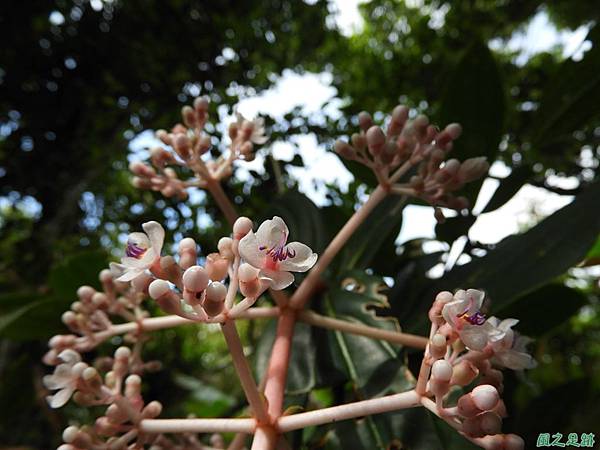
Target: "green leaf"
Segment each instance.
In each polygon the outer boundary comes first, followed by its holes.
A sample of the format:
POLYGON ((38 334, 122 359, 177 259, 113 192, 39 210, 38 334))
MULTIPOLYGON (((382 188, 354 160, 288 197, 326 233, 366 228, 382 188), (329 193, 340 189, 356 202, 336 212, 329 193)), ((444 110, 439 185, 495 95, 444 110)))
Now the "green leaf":
MULTIPOLYGON (((338 371, 345 373, 348 379, 352 381, 357 389, 363 391, 365 395, 370 396, 376 395, 386 392, 403 363, 397 356, 398 346, 394 347, 386 342, 365 337, 338 332, 329 332, 328 338, 334 365, 338 371)), ((387 298, 381 294, 381 290, 385 285, 380 278, 360 271, 349 272, 348 276, 343 280, 341 288, 331 290, 326 300, 326 314, 340 319, 398 332, 399 328, 397 321, 390 317, 381 317, 377 315, 377 309, 389 309, 387 298)))
POLYGON ((528 336, 540 336, 565 322, 587 303, 587 297, 578 290, 560 284, 552 283, 530 292, 519 298, 512 304, 500 311, 503 317, 514 317, 520 320, 516 330, 528 336))
POLYGON ((542 150, 549 150, 560 154, 564 149, 565 143, 575 140, 571 134, 592 117, 598 115, 597 99, 600 92, 600 26, 594 26, 589 32, 586 39, 593 42, 592 48, 585 53, 582 61, 565 60, 553 77, 549 80, 535 117, 533 125, 533 143, 542 150))
POLYGON ((339 266, 342 271, 368 268, 380 251, 392 252, 386 259, 395 256, 395 247, 394 242, 400 230, 405 200, 398 196, 387 196, 380 204, 376 206, 369 216, 358 228, 340 253, 339 260, 339 266))
POLYGON ((460 237, 466 235, 468 231, 475 221, 476 217, 472 215, 463 216, 459 215, 455 217, 448 218, 442 223, 438 223, 435 228, 436 237, 441 240, 452 243, 460 237))
POLYGON ((90 252, 84 252, 70 256, 59 262, 53 266, 49 274, 48 283, 54 295, 73 301, 76 299, 76 291, 82 285, 87 284, 96 288, 100 287, 98 279, 99 272, 103 269, 107 268, 107 257, 105 253, 100 251, 94 251, 90 252))
POLYGON ((298 241, 304 243, 312 248, 317 253, 322 251, 326 244, 326 234, 319 209, 309 198, 295 190, 290 190, 273 201, 263 219, 270 219, 274 216, 280 216, 286 223, 290 231, 289 241, 298 241))
MULTIPOLYGON (((286 388, 286 395, 298 395, 310 392, 316 386, 316 345, 313 339, 312 332, 312 327, 303 323, 296 323, 295 330, 292 342, 292 352, 290 358, 286 388)), ((277 322, 273 320, 267 324, 257 344, 256 350, 255 369, 257 373, 257 379, 262 379, 267 369, 276 332, 277 322)))
MULTIPOLYGON (((452 153, 452 157, 461 160, 485 155, 491 163, 495 160, 503 130, 505 118, 505 96, 503 83, 498 66, 492 54, 486 45, 482 42, 477 41, 471 45, 458 61, 457 65, 448 76, 445 94, 443 95, 440 114, 441 124, 457 122, 463 126, 463 135, 455 142, 452 153)), ((482 181, 470 183, 461 193, 469 198, 473 204, 482 181)))
POLYGON ((35 308, 44 302, 47 302, 47 300, 40 300, 31 302, 10 311, 11 312, 3 313, 0 317, 0 335, 3 335, 7 329, 17 321, 24 315, 32 309, 35 308))
POLYGON ((600 231, 600 215, 589 213, 597 208, 597 200, 600 193, 600 182, 596 182, 569 204, 542 221, 538 225, 519 235, 510 236, 497 245, 495 250, 462 266, 457 266, 436 282, 422 297, 428 301, 423 301, 421 309, 412 316, 414 320, 410 321, 412 330, 423 326, 424 312, 438 291, 462 288, 477 288, 486 290, 493 301, 492 305, 493 311, 498 311, 512 303, 518 298, 552 280, 582 260, 595 241, 600 231))

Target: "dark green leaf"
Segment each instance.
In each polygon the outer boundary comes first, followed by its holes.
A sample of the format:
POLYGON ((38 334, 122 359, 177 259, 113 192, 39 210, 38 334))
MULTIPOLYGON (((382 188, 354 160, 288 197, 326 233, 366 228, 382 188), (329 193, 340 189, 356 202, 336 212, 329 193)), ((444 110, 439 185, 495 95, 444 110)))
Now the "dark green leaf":
POLYGON ((492 212, 502 206, 513 197, 530 177, 533 173, 529 167, 524 166, 522 167, 514 168, 510 175, 500 181, 499 185, 492 197, 483 210, 482 213, 492 212))

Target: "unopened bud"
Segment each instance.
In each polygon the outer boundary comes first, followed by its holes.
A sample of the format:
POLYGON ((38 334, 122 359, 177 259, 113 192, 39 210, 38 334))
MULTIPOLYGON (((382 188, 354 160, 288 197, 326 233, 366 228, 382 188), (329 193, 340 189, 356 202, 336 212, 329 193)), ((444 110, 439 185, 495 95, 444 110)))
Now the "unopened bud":
POLYGON ((443 359, 439 359, 433 363, 431 372, 432 374, 430 381, 429 386, 430 391, 436 396, 444 396, 448 392, 449 388, 449 382, 451 378, 452 374, 452 367, 450 363, 443 359))
POLYGON ((249 218, 245 217, 239 217, 235 222, 233 226, 233 231, 234 239, 241 240, 245 236, 251 231, 253 227, 253 223, 249 218))
POLYGON ((209 102, 208 98, 204 97, 198 97, 194 100, 193 104, 194 108, 196 111, 206 113, 208 110, 209 102))
POLYGON ((148 290, 150 297, 154 299, 164 311, 173 314, 179 314, 181 309, 178 295, 170 289, 168 282, 160 279, 156 279, 150 284, 148 290))
POLYGON ((435 359, 439 359, 444 357, 447 350, 447 346, 446 337, 438 333, 433 336, 430 342, 429 348, 429 352, 431 356, 435 359))
POLYGON ((234 259, 234 254, 232 248, 233 240, 228 237, 222 237, 218 242, 217 247, 221 256, 231 261, 234 259))
POLYGON ((409 109, 405 106, 399 105, 393 109, 391 121, 388 130, 388 135, 397 135, 401 133, 404 126, 408 118, 409 109))
POLYGON ((153 401, 147 404, 142 411, 142 417, 145 418, 150 418, 150 419, 158 417, 162 411, 162 406, 160 402, 156 401, 153 401))
POLYGON ((468 360, 464 360, 456 364, 453 368, 453 373, 451 383, 453 385, 465 386, 469 384, 476 378, 480 371, 468 360))
POLYGON ((343 141, 339 140, 337 140, 334 145, 334 151, 342 157, 346 159, 354 159, 356 156, 356 151, 347 143, 343 141))
POLYGON ((524 450, 525 446, 524 440, 520 436, 513 434, 509 434, 504 436, 504 450, 524 450))
POLYGON ((82 286, 78 288, 77 293, 78 298, 82 301, 87 302, 85 301, 90 301, 92 296, 96 293, 95 289, 89 286, 82 286))
POLYGON ((192 266, 196 264, 197 257, 196 242, 191 238, 185 238, 180 241, 178 250, 180 257, 179 264, 183 269, 187 269, 192 266))
POLYGON ((215 281, 224 279, 228 272, 230 261, 222 256, 218 253, 211 253, 206 257, 206 261, 205 268, 211 280, 215 280, 215 281))
POLYGON ((358 150, 362 150, 366 149, 367 145, 367 143, 365 135, 363 134, 354 133, 351 137, 351 141, 353 146, 358 150))
POLYGON ((180 133, 182 134, 177 134, 173 141, 173 146, 178 155, 184 159, 186 159, 189 157, 191 148, 191 142, 189 138, 186 134, 180 133))
POLYGON ((382 130, 377 126, 373 126, 368 129, 366 135, 369 152, 374 156, 379 156, 385 143, 385 136, 382 130))
POLYGON ((199 266, 191 266, 184 272, 183 277, 183 284, 186 289, 192 292, 199 292, 204 291, 208 285, 209 281, 209 277, 206 271, 203 267, 199 266))
POLYGON ((258 277, 260 271, 247 263, 240 264, 238 271, 239 285, 241 293, 246 297, 253 298, 257 297, 262 291, 262 286, 260 281, 258 277))
POLYGON ((129 170, 135 175, 145 178, 150 178, 156 175, 156 171, 151 167, 139 161, 135 161, 137 162, 132 162, 129 166, 129 170))
POLYGON ((213 317, 217 315, 222 311, 224 304, 225 299, 227 292, 227 288, 222 283, 218 282, 211 282, 206 289, 205 297, 204 301, 202 305, 204 309, 209 316, 213 317))
POLYGON ((465 183, 473 181, 480 178, 488 172, 489 168, 489 164, 485 157, 478 157, 476 158, 471 158, 464 161, 461 165, 457 175, 461 182, 465 183))
POLYGON ((371 116, 368 112, 363 111, 361 112, 360 112, 358 116, 359 122, 359 126, 363 131, 367 131, 373 124, 373 120, 371 116))
POLYGON ((190 128, 194 128, 196 125, 196 117, 194 109, 191 107, 186 105, 182 108, 181 113, 184 124, 190 128))

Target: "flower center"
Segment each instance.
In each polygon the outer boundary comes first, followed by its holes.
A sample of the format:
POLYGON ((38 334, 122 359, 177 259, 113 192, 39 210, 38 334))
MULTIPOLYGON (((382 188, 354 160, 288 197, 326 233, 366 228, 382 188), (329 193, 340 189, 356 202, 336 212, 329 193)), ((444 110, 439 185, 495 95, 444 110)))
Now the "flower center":
POLYGON ((295 257, 296 253, 293 249, 287 248, 285 246, 287 239, 286 233, 282 233, 282 238, 278 244, 271 248, 263 245, 259 246, 259 251, 264 251, 267 255, 271 257, 274 263, 280 262, 286 260, 287 258, 291 258, 295 257))
POLYGON ((457 315, 457 317, 462 318, 468 322, 473 325, 477 325, 479 326, 484 324, 486 320, 485 315, 478 310, 471 314, 469 312, 473 306, 473 299, 471 298, 467 307, 463 312, 457 315))
POLYGON ((143 256, 147 249, 145 248, 140 247, 136 242, 129 241, 127 242, 126 251, 125 249, 126 256, 131 257, 138 259, 139 259, 143 256))

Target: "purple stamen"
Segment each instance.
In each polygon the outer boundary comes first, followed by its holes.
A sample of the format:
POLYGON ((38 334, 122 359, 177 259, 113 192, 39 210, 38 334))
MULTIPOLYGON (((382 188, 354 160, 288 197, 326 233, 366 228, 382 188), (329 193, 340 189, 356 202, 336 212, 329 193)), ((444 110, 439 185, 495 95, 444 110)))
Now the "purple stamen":
POLYGON ((458 317, 462 317, 468 322, 473 325, 477 325, 479 326, 484 324, 486 320, 485 315, 479 311, 477 311, 473 314, 469 316, 468 312, 473 305, 473 300, 472 297, 469 301, 469 306, 461 313, 456 315, 458 317))
POLYGON ((294 250, 284 247, 287 240, 287 236, 284 232, 282 239, 279 244, 274 247, 270 249, 263 245, 259 246, 259 251, 266 251, 267 255, 271 256, 274 262, 287 260, 287 258, 292 258, 296 256, 296 252, 294 250))
POLYGON ((140 247, 135 243, 129 242, 127 243, 126 252, 126 256, 131 257, 138 259, 145 253, 146 249, 140 247))

